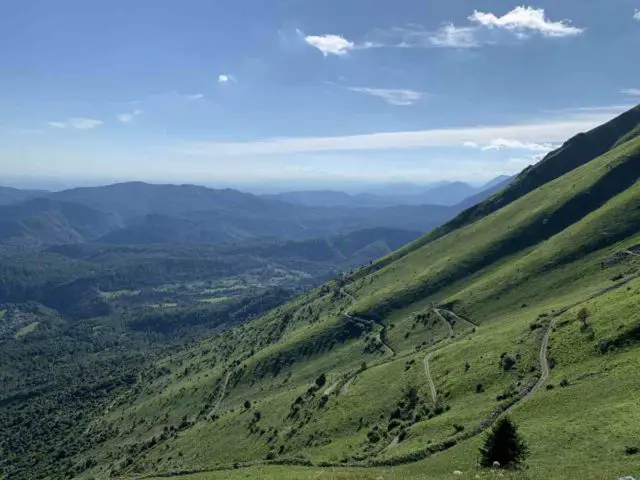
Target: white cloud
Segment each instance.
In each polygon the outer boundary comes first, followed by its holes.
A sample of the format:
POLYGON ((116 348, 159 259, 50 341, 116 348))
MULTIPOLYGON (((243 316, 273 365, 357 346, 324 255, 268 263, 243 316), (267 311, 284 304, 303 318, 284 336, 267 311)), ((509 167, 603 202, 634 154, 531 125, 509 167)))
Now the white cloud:
POLYGON ((117 115, 117 120, 122 123, 130 123, 134 120, 136 116, 140 115, 142 112, 142 110, 135 110, 135 111, 128 113, 124 113, 117 115))
POLYGON ((479 148, 479 145, 476 143, 475 142, 465 141, 464 143, 463 141, 463 146, 469 148, 479 148))
POLYGON ((482 147, 483 151, 510 149, 525 150, 541 152, 548 152, 557 147, 550 143, 545 143, 523 142, 518 140, 499 138, 492 140, 487 144, 482 147))
POLYGON ((473 24, 466 26, 457 26, 452 23, 445 24, 437 30, 430 30, 420 25, 412 24, 406 26, 372 32, 367 41, 354 42, 338 35, 305 36, 300 30, 296 30, 297 38, 303 38, 305 42, 321 51, 324 56, 332 55, 343 56, 352 51, 379 48, 446 48, 463 49, 476 48, 488 43, 494 43, 496 38, 487 38, 486 29, 503 29, 513 33, 520 38, 526 38, 529 33, 537 33, 547 37, 562 37, 575 36, 583 33, 585 29, 573 26, 569 20, 552 21, 546 17, 545 10, 526 6, 519 6, 504 15, 499 17, 492 13, 475 11, 468 18, 473 24))
POLYGON ((620 93, 631 96, 640 96, 640 88, 631 88, 627 89, 623 89, 620 93))
POLYGON ((71 118, 64 122, 56 121, 47 123, 50 127, 60 129, 71 128, 81 130, 87 130, 96 128, 102 125, 104 123, 99 120, 84 118, 71 118))
POLYGON ((409 106, 414 104, 414 103, 422 98, 422 93, 416 91, 405 89, 384 89, 360 87, 349 87, 348 89, 352 91, 376 97, 391 105, 400 106, 409 106))
POLYGON ((544 153, 538 153, 528 157, 517 157, 507 159, 508 163, 520 166, 523 168, 530 165, 533 165, 541 161, 548 154, 544 153))
POLYGON ((320 36, 307 36, 303 39, 310 45, 321 51, 324 56, 333 55, 344 56, 355 48, 355 44, 349 41, 343 37, 338 35, 324 35, 320 36))
POLYGON ((636 10, 633 18, 636 20, 640 21, 640 10, 636 10))
POLYGON ((572 26, 570 21, 566 20, 554 22, 546 18, 544 9, 536 9, 531 7, 519 6, 501 17, 499 17, 492 13, 487 13, 475 11, 468 19, 488 28, 501 28, 521 34, 528 32, 536 32, 541 34, 546 37, 563 37, 579 35, 584 32, 584 29, 572 26))
POLYGON ((469 27, 457 27, 452 24, 447 24, 442 27, 436 32, 429 36, 429 41, 434 47, 451 48, 474 48, 480 46, 479 42, 476 38, 476 29, 469 27))
POLYGON ((196 94, 186 95, 185 98, 186 101, 195 101, 200 100, 205 98, 205 95, 200 93, 196 94))
POLYGON ((518 139, 518 144, 531 147, 535 144, 556 144, 564 142, 575 134, 589 130, 608 121, 623 111, 616 108, 594 112, 581 112, 569 113, 561 117, 554 117, 531 123, 510 125, 482 126, 416 131, 372 133, 351 136, 275 138, 245 142, 222 143, 218 142, 205 142, 187 144, 184 152, 196 155, 274 155, 309 152, 336 151, 361 151, 413 149, 433 147, 458 147, 465 144, 489 145, 497 139, 518 139))
POLYGON ((225 84, 236 81, 235 80, 235 79, 232 75, 223 73, 218 76, 218 83, 221 84, 225 84))

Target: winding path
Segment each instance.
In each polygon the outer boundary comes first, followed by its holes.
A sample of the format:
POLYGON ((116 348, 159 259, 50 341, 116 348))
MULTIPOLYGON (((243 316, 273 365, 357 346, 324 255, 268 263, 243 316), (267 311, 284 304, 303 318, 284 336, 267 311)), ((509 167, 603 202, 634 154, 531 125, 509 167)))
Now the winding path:
POLYGON ((541 370, 541 374, 538 380, 529 393, 528 391, 527 397, 532 395, 536 391, 544 385, 550 376, 550 368, 548 360, 548 348, 551 334, 555 326, 558 315, 557 314, 549 324, 544 334, 539 353, 539 361, 541 370))
MULTIPOLYGON (((369 323, 374 323, 381 327, 380 337, 380 341, 383 345, 391 354, 391 356, 395 356, 396 352, 385 340, 387 328, 384 324, 378 321, 355 316, 349 313, 345 313, 344 316, 346 319, 364 322, 369 323)), ((338 290, 354 304, 358 302, 356 299, 342 288, 338 290)))
MULTIPOLYGON (((430 370, 429 361, 431 357, 437 350, 433 350, 424 357, 423 362, 426 376, 429 388, 433 403, 436 404, 437 402, 437 390, 434 383, 430 370)), ((440 309, 433 308, 433 312, 448 326, 449 332, 448 340, 455 338, 455 332, 451 324, 442 314, 440 309)), ((432 347, 438 347, 442 342, 447 340, 441 340, 432 347)))
POLYGON ((446 309, 442 308, 434 308, 434 310, 437 313, 445 312, 450 315, 454 317, 457 321, 462 323, 466 323, 470 325, 474 328, 479 328, 479 325, 476 324, 467 319, 462 317, 451 310, 446 309))
MULTIPOLYGON (((543 336, 539 351, 540 375, 536 382, 522 392, 503 410, 494 412, 490 417, 477 428, 468 432, 451 445, 443 444, 442 448, 427 452, 423 455, 414 456, 411 460, 400 461, 398 464, 412 463, 418 460, 422 460, 434 454, 448 450, 461 442, 477 436, 483 433, 493 426, 498 420, 542 387, 550 377, 550 368, 548 358, 548 351, 550 338, 558 318, 569 310, 621 287, 639 278, 640 274, 636 274, 616 284, 606 288, 582 300, 563 308, 552 316, 543 336)), ((433 350, 424 357, 425 372, 434 402, 437 394, 431 375, 429 365, 429 358, 446 342, 452 341, 452 336, 431 346, 433 350)), ((368 468, 372 466, 385 466, 387 463, 374 464, 366 464, 359 462, 352 463, 326 463, 325 466, 338 467, 345 467, 368 468)), ((380 450, 370 456, 373 457, 393 447, 398 441, 398 437, 394 437, 390 443, 380 450)), ((278 464, 274 462, 256 461, 243 463, 242 467, 271 464, 278 464)), ((217 408, 225 394, 226 388, 231 372, 228 372, 221 395, 213 411, 217 408)), ((362 321, 370 321, 365 319, 346 314, 345 317, 362 321)), ((356 298, 341 289, 342 293, 354 302, 356 298)), ((434 308, 439 317, 446 321, 438 310, 454 313, 447 310, 434 308)), ((636 253, 626 249, 625 253, 640 257, 640 253, 636 253)), ((213 470, 196 470, 191 473, 200 473, 213 470)), ((296 465, 296 462, 288 461, 287 465, 296 465)), ((307 462, 299 464, 303 466, 309 466, 307 462)), ((467 320, 461 319, 472 325, 475 325, 467 320)), ((385 344, 389 350, 393 351, 389 346, 385 344)), ((374 321, 384 328, 384 325, 374 321)), ((161 473, 156 478, 162 477, 161 473)), ((457 318, 461 318, 454 314, 457 318)))
POLYGON ((431 356, 435 351, 426 355, 423 360, 425 372, 427 379, 430 391, 431 396, 434 404, 436 403, 437 399, 437 391, 430 372, 429 361, 431 356))
POLYGON ((434 308, 433 310, 436 315, 446 324, 449 330, 449 338, 454 338, 455 336, 455 332, 452 325, 451 324, 441 312, 444 310, 434 308))
POLYGON ((207 418, 211 418, 215 413, 219 407, 223 399, 226 394, 226 392, 229 380, 232 373, 232 371, 229 371, 225 377, 225 378, 221 391, 220 395, 216 403, 209 413, 207 414, 207 418))

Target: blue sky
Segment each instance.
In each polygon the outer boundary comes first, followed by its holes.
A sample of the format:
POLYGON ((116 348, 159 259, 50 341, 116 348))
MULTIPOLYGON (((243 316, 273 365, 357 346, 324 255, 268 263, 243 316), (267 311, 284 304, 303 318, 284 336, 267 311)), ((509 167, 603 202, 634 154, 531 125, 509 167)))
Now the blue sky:
POLYGON ((128 180, 203 183, 217 185, 277 184, 327 186, 374 182, 462 180, 480 182, 501 174, 516 173, 570 136, 601 123, 640 102, 640 62, 633 60, 640 41, 640 0, 549 0, 526 4, 502 0, 324 0, 139 0, 133 1, 25 0, 0 4, 0 182, 100 183, 128 180))

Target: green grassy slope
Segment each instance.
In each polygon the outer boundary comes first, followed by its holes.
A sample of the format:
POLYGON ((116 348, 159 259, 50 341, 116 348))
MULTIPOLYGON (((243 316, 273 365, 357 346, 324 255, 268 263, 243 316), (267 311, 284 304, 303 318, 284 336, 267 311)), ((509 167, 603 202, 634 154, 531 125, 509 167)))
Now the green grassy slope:
MULTIPOLYGON (((255 321, 168 355, 143 372, 132 388, 109 403, 85 431, 86 451, 61 461, 60 475, 93 478, 176 475, 186 479, 251 478, 450 478, 457 469, 466 477, 497 478, 497 474, 477 470, 477 452, 484 431, 505 411, 518 423, 531 451, 527 469, 501 478, 617 478, 640 470, 640 456, 632 452, 640 446, 640 406, 634 396, 640 386, 634 372, 640 358, 640 180, 640 139, 631 135, 621 141, 640 121, 637 108, 615 125, 598 130, 600 140, 567 156, 571 146, 544 161, 544 168, 557 172, 540 181, 534 168, 519 178, 520 194, 469 223, 457 219, 448 233, 417 242, 401 253, 313 291, 255 321)), ((582 146, 587 140, 580 136, 574 143, 582 146)))
POLYGON ((361 273, 370 273, 380 266, 384 266, 421 247, 457 229, 468 225, 506 206, 536 189, 585 164, 632 139, 636 138, 640 129, 640 105, 589 132, 577 135, 568 141, 560 148, 550 153, 540 162, 524 171, 503 190, 463 212, 454 219, 380 261, 370 269, 366 269, 361 273))

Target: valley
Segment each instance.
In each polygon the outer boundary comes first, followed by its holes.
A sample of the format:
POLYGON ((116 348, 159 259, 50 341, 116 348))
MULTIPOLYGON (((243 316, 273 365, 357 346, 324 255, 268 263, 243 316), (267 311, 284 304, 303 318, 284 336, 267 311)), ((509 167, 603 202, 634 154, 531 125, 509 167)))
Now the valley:
MULTIPOLYGON (((9 434, 1 440, 3 474, 8 478, 178 478, 186 480, 229 478, 452 478, 598 479, 623 477, 640 471, 640 441, 637 366, 640 359, 640 170, 640 106, 602 126, 571 139, 496 192, 422 235, 390 225, 314 239, 243 240, 235 243, 175 243, 124 244, 94 240, 40 247, 25 254, 34 261, 3 262, 4 293, 2 353, 10 360, 0 373, 10 389, 0 397, 0 423, 9 434), (505 416, 515 422, 530 451, 522 470, 487 469, 479 467, 479 450, 488 431, 505 416), (34 358, 26 365, 25 351, 34 358)), ((121 208, 118 219, 130 215, 121 208)))

